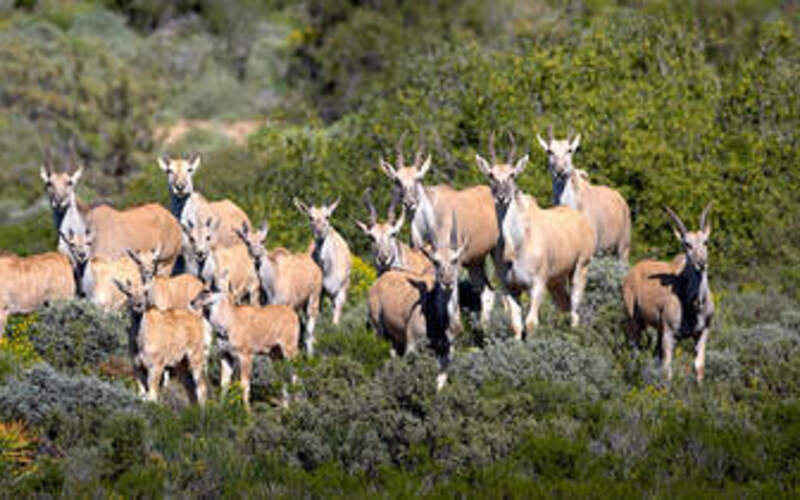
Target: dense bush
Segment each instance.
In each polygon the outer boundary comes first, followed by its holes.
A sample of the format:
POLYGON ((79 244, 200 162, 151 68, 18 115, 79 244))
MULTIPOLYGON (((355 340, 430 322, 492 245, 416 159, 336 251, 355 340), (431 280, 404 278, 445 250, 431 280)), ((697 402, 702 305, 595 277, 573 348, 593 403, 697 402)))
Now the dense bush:
POLYGON ((127 312, 105 312, 85 299, 55 303, 41 309, 27 334, 38 354, 55 369, 68 373, 96 372, 113 356, 127 358, 129 323, 127 312))
MULTIPOLYGON (((521 147, 532 152, 532 161, 519 184, 543 203, 550 198, 550 181, 535 136, 553 122, 560 137, 571 127, 583 133, 582 150, 576 157, 577 166, 588 169, 594 180, 618 187, 631 205, 634 219, 634 257, 653 253, 655 247, 664 258, 678 249, 661 208, 665 204, 676 206, 691 226, 707 200, 714 199, 712 250, 714 266, 728 273, 739 272, 738 263, 760 260, 796 258, 794 235, 796 203, 790 195, 798 149, 791 131, 798 121, 797 44, 791 26, 783 19, 753 22, 751 47, 764 47, 760 52, 739 44, 725 58, 702 48, 714 44, 720 27, 708 30, 683 22, 685 14, 702 8, 689 1, 689 8, 681 11, 661 4, 654 12, 604 8, 585 20, 528 33, 516 43, 495 51, 472 39, 440 42, 432 50, 397 55, 380 90, 358 94, 359 105, 330 127, 305 130, 267 131, 252 144, 267 153, 270 170, 305 172, 289 180, 289 191, 331 192, 328 172, 334 164, 338 178, 344 168, 352 173, 353 185, 333 188, 345 198, 345 210, 361 210, 358 194, 367 186, 389 186, 375 165, 379 156, 386 155, 404 130, 424 133, 435 157, 430 183, 445 181, 460 186, 486 182, 474 165, 474 153, 485 151, 485 138, 490 130, 513 130, 521 147)), ((326 17, 325 4, 317 12, 340 36, 360 37, 359 21, 377 15, 392 27, 391 17, 381 18, 370 5, 326 17), (352 31, 341 31, 350 20, 352 31)), ((326 86, 329 73, 323 72, 317 82, 326 86)), ((408 14, 408 26, 414 26, 418 15, 408 14)), ((324 58, 326 64, 336 64, 342 59, 324 58)), ((315 37, 307 44, 321 50, 315 37)))
POLYGON ((0 6, 0 78, 0 161, 0 247, 22 253, 51 250, 57 240, 37 172, 44 147, 74 140, 78 157, 88 166, 78 194, 91 201, 110 196, 120 206, 168 199, 165 177, 153 160, 158 152, 203 154, 195 185, 211 199, 230 198, 244 208, 254 222, 270 221, 269 246, 305 250, 312 231, 290 201, 295 194, 311 202, 343 197, 332 221, 356 254, 351 291, 340 326, 332 327, 327 299, 317 329, 317 356, 278 362, 257 359, 253 378, 253 411, 245 411, 236 385, 224 399, 217 394, 219 361, 212 353, 208 371, 211 399, 204 407, 189 406, 174 379, 165 385, 159 405, 140 404, 128 379, 126 315, 104 314, 82 301, 49 305, 33 315, 12 319, 0 347, 0 448, 0 488, 6 496, 251 496, 256 497, 371 496, 779 497, 797 495, 800 434, 800 335, 797 170, 799 20, 788 3, 731 0, 662 2, 574 1, 355 2, 151 1, 42 1, 0 6), (717 308, 709 342, 706 381, 699 385, 691 373, 694 343, 688 338, 676 347, 673 381, 665 382, 650 353, 625 347, 619 287, 627 268, 609 257, 592 262, 579 329, 567 329, 568 319, 546 299, 537 331, 523 342, 512 342, 502 306, 493 312, 490 331, 479 333, 465 311, 466 333, 457 341, 446 387, 436 392, 437 362, 428 350, 391 360, 387 344, 366 327, 366 292, 376 276, 366 260, 368 241, 351 220, 366 217, 360 197, 371 186, 378 206, 388 205, 391 184, 376 166, 405 131, 407 151, 420 133, 435 161, 427 182, 467 186, 486 182, 474 165, 475 152, 485 154, 488 131, 512 131, 531 159, 518 184, 547 207, 552 188, 536 138, 551 122, 561 137, 573 126, 584 137, 574 162, 596 181, 618 187, 631 206, 634 222, 632 265, 639 257, 669 258, 680 250, 660 207, 671 204, 692 227, 701 208, 712 198, 711 283, 717 308), (234 119, 263 121, 244 147, 223 134, 234 119), (168 145, 157 141, 193 120, 207 125, 168 145), (277 403, 291 371, 299 376, 288 409, 277 403))
POLYGON ((27 334, 36 318, 35 314, 30 316, 12 317, 6 327, 7 333, 0 340, 0 381, 13 374, 18 374, 20 370, 28 368, 32 365, 41 360, 41 359, 27 334))
POLYGON ((92 415, 97 418, 114 411, 136 409, 139 403, 135 395, 130 391, 116 385, 101 381, 94 377, 62 375, 48 365, 41 363, 26 371, 17 379, 0 387, 0 417, 4 420, 22 420, 35 424, 41 424, 53 416, 69 419, 78 414, 92 415))
POLYGON ((453 367, 453 377, 464 377, 468 383, 480 385, 486 381, 502 378, 512 386, 519 386, 531 378, 557 382, 572 382, 591 398, 609 397, 613 392, 617 375, 608 358, 608 354, 596 348, 587 348, 552 333, 538 332, 535 336, 521 343, 512 339, 495 343, 477 352, 470 353, 458 358, 453 367))

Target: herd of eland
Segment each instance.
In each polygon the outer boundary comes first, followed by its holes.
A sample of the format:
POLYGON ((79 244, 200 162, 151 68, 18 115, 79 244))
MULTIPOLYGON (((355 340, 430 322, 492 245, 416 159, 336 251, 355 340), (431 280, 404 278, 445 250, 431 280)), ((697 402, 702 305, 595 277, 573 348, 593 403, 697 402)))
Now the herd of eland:
MULTIPOLYGON (((295 197, 294 205, 309 220, 312 238, 305 251, 295 253, 283 248, 267 249, 268 224, 254 229, 246 213, 232 200, 207 200, 192 182, 201 164, 200 155, 175 159, 165 155, 156 160, 169 185, 170 210, 152 202, 119 211, 106 204, 86 205, 74 192, 84 169, 70 165, 58 173, 49 156, 40 170, 58 233, 57 251, 24 257, 3 253, 0 257, 0 335, 10 314, 26 314, 51 301, 82 297, 109 311, 127 307, 131 316, 130 352, 134 374, 142 396, 155 401, 168 372, 184 383, 191 399, 201 404, 206 398, 205 370, 212 340, 216 338, 221 360, 221 385, 224 392, 237 370, 247 405, 254 355, 292 359, 302 350, 313 356, 314 332, 324 295, 331 299, 332 323, 338 326, 350 283, 351 251, 334 224, 339 198, 331 204, 310 205, 295 197)), ((437 387, 444 385, 454 339, 463 331, 459 298, 459 275, 466 269, 472 289, 480 296, 480 325, 485 331, 498 293, 515 340, 532 335, 539 322, 539 308, 547 292, 576 328, 590 264, 595 254, 611 253, 627 267, 631 241, 631 214, 624 197, 614 188, 591 183, 586 172, 573 166, 573 157, 580 144, 580 135, 557 140, 550 127, 546 139, 537 135, 553 185, 553 206, 545 208, 516 184, 529 162, 529 154, 517 158, 514 137, 509 133, 510 150, 504 159, 495 154, 494 133, 488 137, 488 158, 476 153, 476 165, 489 184, 462 188, 424 183, 432 161, 420 145, 410 166, 398 145, 395 164, 380 158, 379 167, 388 177, 394 194, 383 223, 367 189, 364 199, 369 219, 353 221, 370 240, 378 277, 368 292, 368 321, 378 336, 390 341, 392 356, 403 355, 423 344, 434 350, 441 364, 437 387), (489 257, 500 289, 495 292, 486 271, 489 257), (405 221, 409 222, 410 242, 399 240, 405 221), (528 310, 523 322, 521 295, 528 294, 528 310)), ((700 215, 700 229, 692 233, 672 209, 665 207, 683 251, 669 262, 644 260, 631 267, 622 285, 622 300, 628 319, 627 340, 640 347, 643 330, 649 326, 657 331, 656 355, 667 378, 676 341, 688 336, 695 340, 694 368, 698 382, 704 377, 705 352, 714 306, 707 280, 710 203, 700 215)))

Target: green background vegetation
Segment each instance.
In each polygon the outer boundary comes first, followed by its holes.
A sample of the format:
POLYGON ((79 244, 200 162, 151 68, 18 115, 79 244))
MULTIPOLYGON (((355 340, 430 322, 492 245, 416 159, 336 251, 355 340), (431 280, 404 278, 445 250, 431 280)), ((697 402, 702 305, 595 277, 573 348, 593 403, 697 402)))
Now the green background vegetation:
MULTIPOLYGON (((651 367, 650 353, 633 353, 623 346, 618 288, 623 270, 603 259, 593 264, 583 328, 569 332, 565 318, 548 308, 537 336, 523 344, 510 342, 499 310, 486 336, 469 330, 460 344, 447 389, 434 393, 435 362, 426 355, 389 361, 388 347, 365 328, 365 292, 374 274, 361 260, 342 328, 321 325, 319 357, 294 363, 304 382, 290 410, 275 407, 286 365, 257 364, 254 413, 247 415, 233 397, 190 409, 173 383, 160 407, 138 403, 127 375, 125 315, 104 315, 82 302, 58 304, 11 323, 0 346, 0 480, 3 491, 124 494, 393 495, 689 495, 713 494, 766 496, 796 494, 800 478, 800 306, 800 199, 797 193, 800 158, 800 9, 793 2, 733 1, 398 1, 112 0, 98 1, 0 1, 0 249, 26 254, 53 249, 56 237, 38 173, 46 148, 55 147, 62 168, 70 142, 87 170, 78 192, 88 201, 109 200, 118 206, 167 199, 166 180, 153 161, 158 153, 203 153, 195 185, 210 198, 230 197, 256 221, 270 220, 270 246, 306 247, 310 229, 290 201, 294 194, 315 202, 342 196, 334 222, 359 255, 366 257, 369 244, 348 218, 366 216, 359 198, 368 185, 384 207, 391 188, 377 166, 379 157, 394 158, 394 145, 404 131, 409 155, 421 135, 434 159, 429 181, 464 186, 484 183, 473 156, 486 153, 487 133, 511 131, 532 159, 519 185, 549 206, 550 180, 535 136, 552 124, 560 137, 571 128, 582 133, 582 147, 575 160, 595 181, 620 188, 631 207, 634 220, 633 258, 670 256, 679 250, 660 207, 669 203, 693 227, 703 206, 712 199, 711 277, 720 310, 709 346, 708 382, 699 388, 688 373, 692 345, 682 343, 676 361, 676 381, 665 387, 651 367), (184 120, 210 120, 215 126, 164 145, 164 131, 184 120), (227 123, 256 119, 263 125, 242 144, 219 132, 227 123)), ((215 382, 218 366, 212 360, 208 376, 215 382)))

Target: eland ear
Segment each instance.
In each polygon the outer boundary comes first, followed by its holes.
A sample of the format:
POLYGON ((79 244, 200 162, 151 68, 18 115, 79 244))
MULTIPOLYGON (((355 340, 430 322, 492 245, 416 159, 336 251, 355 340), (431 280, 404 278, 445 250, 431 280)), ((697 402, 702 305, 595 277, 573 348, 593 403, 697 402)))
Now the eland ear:
POLYGON ((463 242, 457 249, 455 253, 455 258, 460 260, 463 254, 469 244, 469 237, 465 238, 463 242))
POLYGON ((160 169, 165 172, 168 172, 170 168, 170 164, 171 160, 167 154, 163 154, 157 157, 157 162, 160 169))
POLYGON ((711 230, 711 224, 708 218, 708 214, 712 206, 713 202, 709 202, 702 212, 700 219, 700 230, 706 240, 710 236, 711 230))
POLYGON ((48 170, 45 165, 42 165, 40 169, 40 176, 43 181, 43 182, 48 183, 50 182, 50 174, 48 170))
POLYGON ((371 235, 370 231, 366 224, 357 219, 353 218, 353 222, 366 234, 371 237, 371 235))
POLYGON ((428 155, 416 175, 416 179, 421 180, 426 174, 430 168, 431 166, 431 155, 428 155))
POLYGON ((309 209, 307 205, 297 197, 293 197, 293 201, 295 205, 299 211, 305 214, 307 214, 309 209))
POLYGON ((537 134, 537 139, 541 147, 547 152, 550 148, 548 142, 543 139, 540 134, 537 134))
POLYGON ((75 186, 82 175, 83 171, 83 166, 80 166, 74 173, 70 175, 70 180, 74 186, 75 186))
POLYGON ((379 165, 381 169, 388 177, 393 179, 396 175, 396 171, 391 163, 387 162, 382 158, 379 159, 379 165))
POLYGON ((526 154, 521 158, 517 161, 513 171, 515 176, 517 176, 522 173, 529 160, 529 155, 526 154))
POLYGON ((340 196, 338 196, 334 202, 326 208, 326 213, 327 211, 328 216, 331 216, 338 206, 340 202, 340 196))
POLYGON ((199 168, 201 160, 201 156, 200 153, 195 152, 192 156, 189 161, 190 161, 189 171, 193 173, 198 168, 199 168))
POLYGON ((269 229, 269 227, 266 221, 262 221, 261 225, 258 231, 257 236, 258 241, 263 241, 266 239, 269 229))
POLYGON ((419 249, 425 256, 429 261, 434 262, 435 262, 434 256, 430 244, 426 243, 426 244, 422 245, 419 249))
POLYGON ((491 166, 489 162, 479 154, 476 154, 475 157, 477 165, 480 171, 489 177, 491 174, 491 166))
POLYGON ((574 152, 579 148, 581 139, 581 135, 579 132, 572 140, 570 144, 570 145, 572 152, 574 152))

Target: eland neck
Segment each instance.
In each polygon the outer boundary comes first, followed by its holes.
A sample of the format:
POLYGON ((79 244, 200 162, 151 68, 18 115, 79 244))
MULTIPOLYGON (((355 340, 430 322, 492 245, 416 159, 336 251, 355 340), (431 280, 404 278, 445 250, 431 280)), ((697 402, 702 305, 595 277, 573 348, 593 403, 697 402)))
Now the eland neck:
POLYGON ((314 248, 312 252, 312 258, 320 267, 323 271, 323 273, 327 273, 333 268, 335 257, 334 246, 333 242, 335 237, 339 235, 335 231, 332 227, 321 240, 314 239, 314 248))
POLYGON ((440 355, 444 353, 448 352, 450 343, 452 339, 449 334, 452 325, 458 321, 457 316, 459 312, 458 291, 457 287, 450 289, 443 287, 440 283, 436 282, 431 290, 425 307, 426 327, 428 333, 428 337, 435 352, 440 355))
POLYGON ((257 270, 261 285, 262 290, 266 299, 266 303, 268 304, 272 303, 275 295, 274 286, 276 275, 275 263, 272 256, 266 254, 261 260, 257 270))
POLYGON ((417 249, 421 247, 427 242, 433 243, 436 228, 434 207, 429 190, 421 182, 416 185, 418 200, 417 207, 411 212, 411 238, 412 248, 417 249))
POLYGON ((685 298, 686 302, 690 304, 705 302, 709 294, 708 275, 707 267, 701 270, 696 269, 691 263, 688 258, 684 256, 682 269, 678 275, 679 283, 679 287, 681 292, 680 296, 685 298))
POLYGON ((187 202, 190 198, 192 193, 188 193, 184 195, 176 195, 172 189, 168 189, 169 193, 170 201, 170 210, 175 217, 180 221, 184 209, 187 202))
POLYGON ((503 255, 506 256, 506 252, 516 249, 523 245, 527 223, 525 213, 529 207, 530 203, 525 199, 523 194, 518 191, 512 197, 511 201, 507 204, 495 203, 498 225, 500 228, 500 244, 503 249, 503 255))
POLYGON ((234 308, 231 296, 220 292, 221 297, 212 304, 209 308, 207 318, 212 327, 223 337, 228 337, 230 328, 233 323, 234 317, 234 308))
POLYGON ((553 197, 553 203, 556 205, 565 205, 577 210, 579 209, 578 196, 578 174, 573 172, 563 178, 555 174, 552 179, 553 197))

